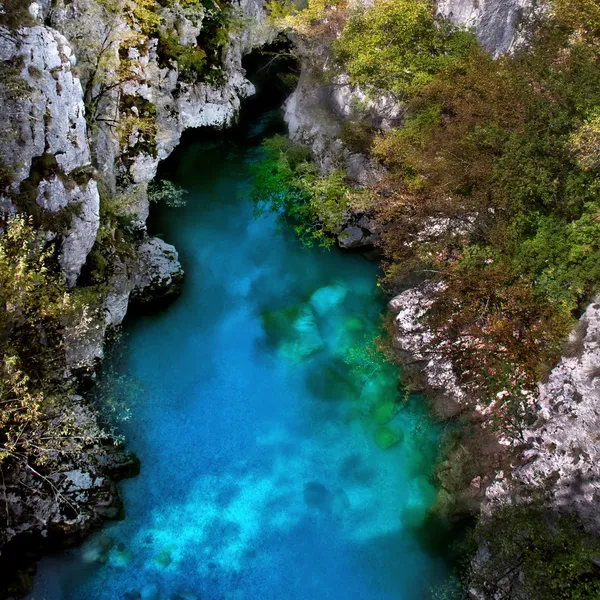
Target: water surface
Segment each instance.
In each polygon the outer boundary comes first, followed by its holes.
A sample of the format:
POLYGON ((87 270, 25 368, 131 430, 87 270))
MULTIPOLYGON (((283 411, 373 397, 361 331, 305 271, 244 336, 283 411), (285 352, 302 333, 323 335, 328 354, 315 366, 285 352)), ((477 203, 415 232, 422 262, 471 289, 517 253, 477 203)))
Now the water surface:
POLYGON ((140 395, 128 394, 132 418, 121 426, 129 447, 142 459, 141 476, 121 483, 127 518, 109 525, 80 548, 42 562, 33 597, 38 600, 162 599, 303 600, 393 600, 430 598, 430 588, 447 574, 444 562, 420 545, 419 527, 436 495, 428 474, 436 454, 438 436, 418 399, 405 400, 395 368, 382 366, 365 349, 376 332, 385 302, 376 285, 377 266, 360 256, 302 247, 289 232, 280 231, 273 217, 254 218, 248 196, 248 166, 257 159, 259 141, 280 117, 267 113, 232 138, 216 141, 199 132, 167 164, 168 176, 190 191, 187 208, 158 211, 152 226, 177 246, 187 276, 182 297, 164 311, 128 321, 118 372, 141 389, 140 395))

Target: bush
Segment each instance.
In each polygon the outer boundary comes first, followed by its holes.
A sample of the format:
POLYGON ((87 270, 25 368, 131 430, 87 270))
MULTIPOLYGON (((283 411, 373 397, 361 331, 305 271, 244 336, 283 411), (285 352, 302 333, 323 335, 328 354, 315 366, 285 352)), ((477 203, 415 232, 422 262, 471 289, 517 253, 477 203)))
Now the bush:
POLYGON ((477 589, 483 599, 507 598, 538 600, 592 600, 600 597, 600 569, 597 564, 600 548, 600 541, 586 533, 579 519, 573 515, 552 514, 538 504, 514 506, 505 506, 497 510, 491 518, 480 521, 469 538, 473 551, 480 550, 469 570, 468 589, 477 589))
POLYGON ((335 57, 349 75, 352 82, 370 88, 392 92, 402 97, 415 93, 429 83, 436 74, 465 57, 475 42, 474 34, 459 29, 444 21, 436 21, 433 16, 434 9, 432 4, 426 0, 385 0, 367 8, 357 8, 350 16, 338 40, 333 44, 335 57))
POLYGON ((338 171, 326 176, 321 175, 316 166, 310 159, 310 152, 307 148, 294 144, 282 136, 276 136, 263 142, 263 158, 252 167, 253 174, 251 197, 255 204, 255 213, 259 215, 268 212, 278 213, 281 221, 292 227, 303 243, 308 246, 318 243, 324 246, 333 245, 333 238, 341 229, 345 213, 351 206, 353 193, 345 184, 344 175, 338 171))

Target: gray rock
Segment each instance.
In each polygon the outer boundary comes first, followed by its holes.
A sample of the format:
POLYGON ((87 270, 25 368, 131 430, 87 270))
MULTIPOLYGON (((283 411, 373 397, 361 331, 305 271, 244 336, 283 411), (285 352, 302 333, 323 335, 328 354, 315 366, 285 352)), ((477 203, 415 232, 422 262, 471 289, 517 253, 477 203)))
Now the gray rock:
POLYGON ((545 381, 539 385, 539 424, 524 435, 529 441, 529 446, 522 456, 522 464, 512 471, 510 484, 505 473, 499 474, 495 482, 486 492, 490 511, 498 503, 509 502, 515 493, 542 486, 546 482, 552 481, 549 503, 560 511, 577 512, 591 531, 600 534, 600 514, 597 509, 600 496, 600 446, 598 439, 600 423, 600 297, 588 307, 571 336, 567 351, 545 381))
MULTIPOLYGON (((66 214, 64 230, 50 232, 61 239, 60 262, 69 284, 73 286, 94 243, 99 224, 99 195, 97 186, 89 170, 91 159, 84 113, 83 92, 79 79, 71 72, 75 61, 74 53, 66 38, 55 30, 42 26, 21 29, 14 36, 5 30, 0 37, 0 59, 19 66, 18 76, 22 81, 23 91, 9 91, 14 82, 3 82, 0 97, 0 127, 5 133, 0 146, 0 160, 11 170, 12 178, 10 192, 17 198, 19 193, 34 196, 19 200, 25 203, 33 201, 50 213, 66 214)), ((23 211, 27 206, 16 206, 14 210, 23 211)), ((2 205, 8 205, 5 198, 2 205)))
POLYGON ((149 238, 139 248, 139 262, 134 274, 134 285, 131 295, 134 300, 144 303, 156 299, 175 295, 179 293, 184 273, 179 261, 176 249, 159 238, 149 238))
POLYGON ((484 47, 497 55, 511 51, 520 40, 520 27, 524 24, 535 8, 536 4, 535 0, 438 0, 437 4, 439 13, 457 24, 470 28, 474 28, 484 47))

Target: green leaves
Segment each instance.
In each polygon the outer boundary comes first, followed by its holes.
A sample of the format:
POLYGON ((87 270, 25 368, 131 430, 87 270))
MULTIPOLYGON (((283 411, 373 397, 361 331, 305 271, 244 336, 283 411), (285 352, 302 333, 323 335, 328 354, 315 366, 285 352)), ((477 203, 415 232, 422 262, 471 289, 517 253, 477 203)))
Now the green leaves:
POLYGON ((468 587, 476 588, 483 598, 529 598, 533 600, 594 600, 600 596, 600 578, 596 561, 600 551, 600 544, 597 539, 586 534, 578 517, 553 514, 538 504, 518 506, 505 506, 497 510, 492 518, 482 519, 470 537, 474 551, 478 548, 485 550, 471 566, 468 587))
POLYGON ((352 81, 365 87, 391 92, 403 97, 416 93, 431 81, 436 74, 465 57, 475 43, 475 36, 446 22, 433 20, 433 5, 425 0, 384 0, 367 9, 359 8, 351 15, 338 41, 334 43, 334 53, 337 60, 349 75, 352 81))
POLYGON ((291 227, 305 246, 312 246, 316 243, 326 247, 333 244, 333 237, 342 227, 345 211, 349 210, 353 193, 346 185, 343 173, 338 171, 325 176, 320 174, 316 166, 310 159, 310 152, 307 148, 294 144, 283 136, 276 136, 263 142, 263 158, 253 165, 251 170, 253 178, 250 196, 254 202, 256 216, 269 212, 277 213, 281 221, 291 227))

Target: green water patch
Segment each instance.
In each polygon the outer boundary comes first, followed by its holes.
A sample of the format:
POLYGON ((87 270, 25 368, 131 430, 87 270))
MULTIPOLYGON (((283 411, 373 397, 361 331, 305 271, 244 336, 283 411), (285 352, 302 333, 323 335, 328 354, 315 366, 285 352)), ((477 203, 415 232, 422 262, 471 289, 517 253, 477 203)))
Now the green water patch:
POLYGON ((401 442, 403 438, 402 433, 395 431, 388 427, 380 427, 375 431, 374 435, 374 439, 377 446, 383 450, 389 449, 395 446, 401 442))
MULTIPOLYGON (((378 331, 359 317, 348 315, 351 297, 355 305, 370 300, 370 293, 351 294, 346 286, 336 283, 318 288, 303 302, 263 313, 262 322, 265 334, 281 357, 295 364, 304 363, 306 372, 306 386, 313 396, 324 401, 346 404, 346 419, 361 421, 366 434, 380 450, 390 450, 403 442, 412 425, 399 417, 406 403, 407 393, 400 383, 400 370, 379 352, 375 342, 378 331)), ((426 466, 427 462, 420 462, 420 466, 426 466)))

